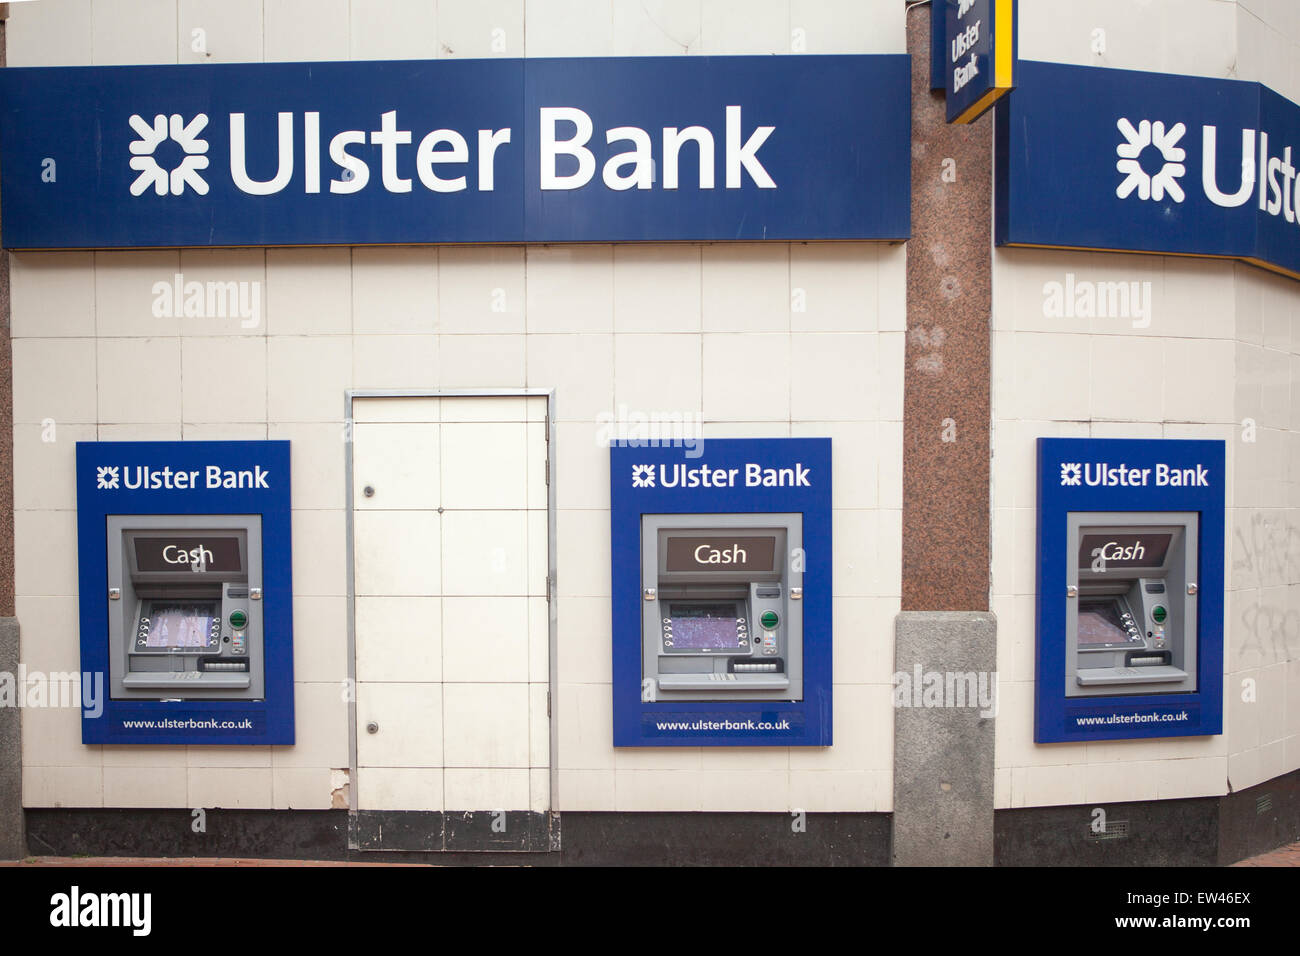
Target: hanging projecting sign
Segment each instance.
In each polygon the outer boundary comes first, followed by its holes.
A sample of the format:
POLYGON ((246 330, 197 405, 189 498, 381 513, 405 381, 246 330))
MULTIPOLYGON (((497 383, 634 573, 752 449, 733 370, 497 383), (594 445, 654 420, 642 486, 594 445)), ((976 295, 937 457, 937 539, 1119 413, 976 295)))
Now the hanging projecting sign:
MULTIPOLYGON (((932 14, 933 22, 943 18, 943 63, 948 123, 969 124, 985 112, 1012 87, 1014 10, 1012 0, 944 0, 943 6, 932 14)), ((931 40, 938 41, 940 37, 937 24, 931 40)))
POLYGON ((1237 258, 1300 278, 1300 208, 1295 191, 1300 145, 1300 107, 1258 83, 1021 61, 1016 91, 1000 109, 997 121, 996 242, 1001 245, 1099 249, 1237 258))
POLYGON ((4 196, 3 245, 9 248, 65 248, 399 243, 854 239, 907 239, 910 226, 910 129, 908 56, 852 56, 398 61, 14 69, 0 71, 0 183, 4 196))

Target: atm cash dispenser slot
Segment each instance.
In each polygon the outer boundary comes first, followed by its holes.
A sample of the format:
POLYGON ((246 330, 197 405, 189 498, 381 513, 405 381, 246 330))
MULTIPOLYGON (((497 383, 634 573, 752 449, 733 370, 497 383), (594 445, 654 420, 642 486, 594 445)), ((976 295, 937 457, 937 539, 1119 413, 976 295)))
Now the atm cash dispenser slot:
POLYGON ((1068 518, 1068 539, 1071 556, 1067 586, 1067 697, 1109 696, 1196 691, 1198 522, 1196 513, 1070 513, 1068 518))
POLYGON ((264 677, 260 516, 202 516, 112 516, 108 517, 109 631, 112 696, 118 699, 263 699, 264 677))
POLYGON ((654 682, 657 700, 803 700, 802 570, 792 570, 791 554, 802 552, 802 516, 797 514, 756 514, 752 515, 646 515, 642 516, 643 678, 654 682))

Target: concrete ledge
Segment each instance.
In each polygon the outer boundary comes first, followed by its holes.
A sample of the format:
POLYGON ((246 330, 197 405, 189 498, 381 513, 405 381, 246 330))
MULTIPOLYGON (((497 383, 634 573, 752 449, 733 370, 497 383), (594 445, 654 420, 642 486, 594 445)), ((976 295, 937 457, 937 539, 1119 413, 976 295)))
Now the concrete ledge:
POLYGON ((909 612, 899 613, 895 625, 894 775, 891 858, 896 866, 991 866, 994 862, 994 738, 996 709, 996 617, 989 612, 909 612))
MULTIPOLYGON (((26 856, 22 785, 21 707, 0 705, 0 859, 19 859, 26 856)), ((11 617, 0 618, 0 674, 16 675, 20 656, 18 619, 11 617)))

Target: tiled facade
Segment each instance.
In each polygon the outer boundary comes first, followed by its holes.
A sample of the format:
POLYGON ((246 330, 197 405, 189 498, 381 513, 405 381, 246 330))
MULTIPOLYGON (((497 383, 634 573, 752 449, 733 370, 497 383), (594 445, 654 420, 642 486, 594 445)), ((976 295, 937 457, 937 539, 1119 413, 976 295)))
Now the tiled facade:
MULTIPOLYGON (((345 389, 554 389, 557 596, 556 805, 559 811, 891 811, 893 631, 901 594, 902 458, 907 247, 882 243, 725 244, 340 248, 24 253, 11 255, 17 608, 27 668, 52 672, 78 669, 74 448, 76 440, 289 439, 293 448, 295 670, 298 740, 294 747, 83 747, 75 709, 30 709, 23 722, 24 802, 29 807, 145 807, 332 808, 349 762, 346 523, 344 397, 345 389), (830 749, 718 748, 615 749, 611 746, 609 490, 599 419, 622 408, 701 415, 705 437, 828 436, 834 440, 835 744, 830 749), (188 280, 256 283, 261 322, 155 315, 153 285, 181 273, 188 280)), ((1169 257, 995 249, 992 330, 993 390, 991 607, 998 619, 997 808, 1222 795, 1300 768, 1300 284, 1244 265, 1169 257), (1204 738, 1041 745, 1032 742, 1035 541, 1034 438, 1048 436, 1226 438, 1230 469, 1224 735, 1204 738), (1048 317, 1045 285, 1073 279, 1149 287, 1149 321, 1048 317), (1255 703, 1241 703, 1245 680, 1254 681, 1255 703)), ((511 56, 904 53, 904 4, 895 0, 374 0, 44 0, 11 8, 7 59, 10 66, 511 56)), ((1300 7, 1288 0, 1186 0, 1170 2, 1021 0, 1022 57, 1257 80, 1300 100, 1300 7)), ((473 678, 476 660, 357 660, 358 677, 409 668, 454 687, 453 668, 473 678)), ((442 777, 447 808, 477 799, 475 769, 459 756, 459 784, 442 777)), ((441 768, 449 743, 429 720, 427 737, 402 742, 441 768)), ((430 772, 391 775, 394 793, 428 793, 430 772)), ((536 714, 538 674, 523 673, 518 706, 536 714)), ((482 704, 453 690, 440 698, 443 715, 482 704)), ((537 779, 522 781, 521 805, 539 806, 537 779)))

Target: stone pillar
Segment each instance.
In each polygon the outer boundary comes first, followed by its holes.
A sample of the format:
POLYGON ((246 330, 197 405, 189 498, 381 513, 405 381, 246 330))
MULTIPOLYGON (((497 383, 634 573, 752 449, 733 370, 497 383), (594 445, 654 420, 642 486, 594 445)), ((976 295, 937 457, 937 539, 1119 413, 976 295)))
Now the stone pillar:
POLYGON ((930 89, 931 14, 944 15, 941 2, 911 7, 907 15, 908 48, 912 58, 912 237, 907 250, 907 335, 904 384, 902 563, 902 609, 895 630, 895 671, 914 683, 919 673, 924 686, 940 681, 939 699, 908 683, 896 694, 893 835, 893 861, 898 865, 993 864, 993 718, 976 702, 950 699, 972 679, 987 690, 996 679, 996 621, 988 611, 991 549, 989 463, 992 231, 992 115, 964 127, 946 124, 944 97, 930 89))

